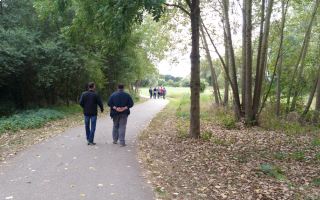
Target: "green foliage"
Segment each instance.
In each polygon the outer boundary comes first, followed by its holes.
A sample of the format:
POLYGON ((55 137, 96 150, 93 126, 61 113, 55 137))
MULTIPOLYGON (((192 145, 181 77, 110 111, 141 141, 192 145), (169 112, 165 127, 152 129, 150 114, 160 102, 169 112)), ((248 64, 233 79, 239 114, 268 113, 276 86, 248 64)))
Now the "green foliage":
POLYGON ((200 82, 200 92, 204 92, 206 88, 209 84, 203 79, 201 79, 200 82))
POLYGON ((158 79, 158 86, 162 86, 166 84, 164 83, 166 83, 164 79, 158 79))
POLYGON ((201 136, 204 140, 210 140, 212 138, 213 134, 211 131, 204 131, 201 136))
POLYGON ((320 139, 318 139, 318 138, 314 136, 312 141, 312 145, 315 146, 320 146, 320 139))
POLYGON ((277 179, 281 180, 285 180, 287 176, 283 175, 285 173, 277 166, 274 167, 272 164, 268 165, 264 163, 264 164, 261 165, 261 168, 256 169, 263 172, 265 172, 269 175, 267 176, 272 176, 276 178, 277 179))
POLYGON ((11 131, 15 131, 23 129, 39 128, 40 127, 46 122, 52 121, 53 120, 60 119, 64 117, 64 113, 56 110, 50 109, 40 109, 36 111, 32 110, 27 110, 22 112, 22 113, 11 115, 13 116, 7 117, 2 117, 0 120, 0 133, 11 131))

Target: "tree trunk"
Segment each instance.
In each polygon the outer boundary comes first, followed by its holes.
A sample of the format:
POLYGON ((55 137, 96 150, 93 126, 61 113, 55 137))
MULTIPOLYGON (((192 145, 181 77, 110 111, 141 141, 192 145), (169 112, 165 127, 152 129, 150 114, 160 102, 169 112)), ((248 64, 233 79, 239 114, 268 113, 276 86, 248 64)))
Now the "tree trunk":
POLYGON ((320 74, 320 66, 319 66, 317 75, 314 81, 311 92, 310 93, 309 99, 304 111, 301 117, 302 118, 306 117, 305 116, 308 112, 310 108, 311 104, 312 103, 315 92, 316 91, 319 80, 320 74))
POLYGON ((192 49, 190 57, 191 61, 191 77, 190 86, 191 92, 190 123, 190 130, 189 134, 190 138, 198 139, 200 136, 200 66, 199 43, 199 29, 200 15, 199 0, 193 0, 190 6, 191 13, 190 17, 191 19, 192 41, 192 49))
POLYGON ((268 40, 270 25, 271 14, 273 10, 273 4, 274 0, 269 0, 268 3, 267 14, 266 14, 264 30, 261 46, 261 56, 259 64, 259 69, 257 69, 254 93, 253 102, 253 112, 252 119, 255 119, 255 116, 258 114, 261 97, 261 92, 263 76, 265 75, 265 68, 267 60, 268 46, 268 40))
MULTIPOLYGON (((229 70, 228 69, 222 57, 216 47, 206 27, 202 22, 203 27, 204 27, 207 34, 218 56, 220 60, 225 71, 226 72, 229 70)), ((233 97, 235 97, 231 100, 233 101, 233 99, 237 98, 237 101, 235 102, 240 102, 239 100, 239 95, 236 85, 232 81, 229 75, 229 73, 226 73, 226 74, 226 76, 231 86, 233 93, 233 97), (236 93, 237 95, 234 94, 236 93)), ((239 104, 235 103, 235 118, 240 119, 241 115, 240 110, 240 103, 239 104)), ((235 83, 237 83, 236 81, 235 83)))
MULTIPOLYGON (((316 0, 315 4, 311 18, 308 28, 306 32, 304 40, 299 57, 297 62, 293 73, 291 78, 291 82, 289 87, 287 101, 287 102, 288 107, 290 103, 290 99, 293 85, 295 74, 297 70, 302 56, 305 55, 308 47, 308 45, 310 38, 312 27, 317 10, 319 6, 320 0, 316 0)), ((295 108, 296 99, 295 101, 291 106, 291 110, 295 108)), ((303 61, 302 59, 301 66, 302 70, 300 68, 299 73, 300 76, 300 71, 302 71, 303 69, 303 61)), ((297 89, 296 87, 294 96, 296 96, 296 91, 298 91, 298 87, 297 89)), ((299 84, 300 84, 300 80, 299 80, 299 84)), ((298 78, 299 79, 299 76, 298 78)), ((288 112, 288 109, 287 110, 288 112)))
POLYGON ((251 119, 252 117, 252 0, 246 0, 246 9, 247 7, 246 14, 246 25, 247 23, 246 30, 246 76, 245 93, 246 91, 245 98, 245 119, 251 119))
MULTIPOLYGON (((284 45, 280 44, 280 55, 278 68, 277 79, 277 92, 276 109, 276 115, 279 116, 280 114, 280 104, 281 90, 280 86, 281 82, 281 72, 282 68, 283 52, 283 46, 284 45)), ((281 29, 281 33, 279 34, 283 35, 284 26, 285 16, 285 12, 284 8, 285 4, 284 0, 281 0, 282 12, 282 18, 281 29)))
POLYGON ((211 72, 211 79, 213 87, 215 99, 215 103, 218 105, 220 104, 218 94, 218 89, 219 89, 217 85, 216 86, 217 80, 216 81, 217 77, 216 79, 215 69, 213 68, 212 61, 210 53, 208 46, 203 29, 202 25, 200 25, 200 27, 202 39, 207 56, 207 57, 209 64, 211 72))
POLYGON ((318 123, 320 114, 320 74, 318 78, 317 90, 316 101, 315 110, 314 114, 313 121, 315 124, 318 123))
POLYGON ((233 49, 231 34, 229 19, 228 9, 229 5, 229 0, 223 0, 223 10, 225 18, 225 30, 227 37, 227 41, 228 45, 227 45, 229 57, 230 57, 231 73, 231 80, 234 87, 233 88, 233 92, 235 107, 234 105, 235 113, 235 117, 236 119, 240 119, 241 118, 240 101, 239 94, 238 90, 237 77, 235 62, 234 50, 233 49))
POLYGON ((227 77, 229 76, 229 66, 230 68, 229 60, 230 58, 228 53, 227 42, 227 37, 225 32, 224 30, 224 34, 225 50, 225 56, 226 68, 225 75, 226 73, 225 78, 225 84, 224 99, 223 104, 225 107, 228 103, 229 89, 229 82, 227 77))
POLYGON ((242 110, 245 110, 246 94, 246 67, 247 63, 246 56, 247 53, 246 48, 247 50, 246 44, 247 44, 246 40, 247 22, 246 24, 247 6, 247 0, 243 0, 243 8, 242 17, 243 15, 242 24, 242 83, 241 87, 242 97, 242 103, 241 101, 242 106, 242 110))

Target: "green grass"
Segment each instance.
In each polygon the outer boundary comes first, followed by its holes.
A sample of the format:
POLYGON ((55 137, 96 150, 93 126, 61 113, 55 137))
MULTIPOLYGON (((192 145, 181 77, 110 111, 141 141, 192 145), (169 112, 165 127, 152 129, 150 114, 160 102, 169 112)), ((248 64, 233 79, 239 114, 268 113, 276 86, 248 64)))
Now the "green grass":
MULTIPOLYGON (((179 100, 188 98, 190 101, 190 88, 188 87, 166 87, 167 92, 166 97, 167 98, 168 98, 171 100, 179 100)), ((208 86, 204 92, 202 93, 200 93, 200 100, 203 101, 213 101, 213 99, 212 86, 208 86)), ((140 94, 143 95, 149 96, 149 88, 146 87, 138 89, 140 90, 140 94)), ((222 92, 224 91, 220 90, 221 93, 224 93, 222 92)))

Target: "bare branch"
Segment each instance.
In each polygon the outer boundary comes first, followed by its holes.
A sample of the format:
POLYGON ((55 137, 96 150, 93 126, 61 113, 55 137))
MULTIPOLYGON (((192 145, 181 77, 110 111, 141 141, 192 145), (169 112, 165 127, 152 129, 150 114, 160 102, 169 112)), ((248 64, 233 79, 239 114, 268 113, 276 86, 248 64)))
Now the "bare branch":
POLYGON ((179 5, 174 4, 170 4, 164 3, 164 5, 174 7, 180 8, 180 9, 190 16, 191 16, 190 11, 189 13, 186 9, 179 5))

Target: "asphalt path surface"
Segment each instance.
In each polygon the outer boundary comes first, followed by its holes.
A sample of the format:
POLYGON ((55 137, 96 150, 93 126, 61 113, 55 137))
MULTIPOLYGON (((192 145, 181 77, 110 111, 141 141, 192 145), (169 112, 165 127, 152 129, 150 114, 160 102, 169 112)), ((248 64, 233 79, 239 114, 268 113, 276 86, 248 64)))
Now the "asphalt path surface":
POLYGON ((29 147, 6 160, 0 163, 0 200, 4 199, 25 200, 43 200, 60 199, 64 200, 83 199, 98 200, 102 199, 123 200, 149 200, 154 199, 154 193, 148 185, 147 180, 140 176, 142 171, 137 158, 136 148, 139 132, 147 126, 152 118, 168 103, 168 100, 158 99, 152 99, 144 103, 136 105, 131 109, 131 114, 128 119, 126 134, 126 142, 127 146, 121 147, 112 143, 112 119, 108 117, 98 119, 94 142, 98 144, 93 146, 88 146, 86 139, 84 125, 67 130, 45 141, 29 147))

